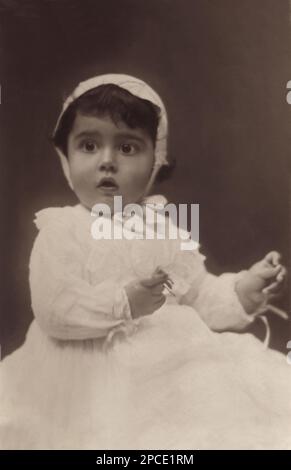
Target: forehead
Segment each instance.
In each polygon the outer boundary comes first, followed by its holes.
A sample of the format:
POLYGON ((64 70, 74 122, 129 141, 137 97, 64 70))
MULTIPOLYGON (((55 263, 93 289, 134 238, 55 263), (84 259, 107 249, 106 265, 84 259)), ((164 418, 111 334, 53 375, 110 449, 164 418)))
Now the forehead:
POLYGON ((145 142, 151 141, 150 137, 146 131, 140 128, 133 128, 129 127, 126 123, 122 121, 114 122, 110 116, 106 115, 98 117, 94 116, 85 115, 78 112, 76 115, 72 129, 69 135, 73 138, 77 138, 86 134, 91 135, 95 134, 104 137, 120 137, 125 136, 142 140, 145 142))

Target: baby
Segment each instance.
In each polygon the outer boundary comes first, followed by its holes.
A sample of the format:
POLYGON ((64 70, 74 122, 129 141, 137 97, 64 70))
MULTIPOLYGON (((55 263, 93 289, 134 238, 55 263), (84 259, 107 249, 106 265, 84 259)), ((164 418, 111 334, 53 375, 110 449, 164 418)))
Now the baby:
MULTIPOLYGON (((80 85, 75 93, 76 101, 63 111, 55 131, 54 141, 58 149, 65 174, 82 205, 90 211, 96 203, 107 203, 112 210, 114 196, 120 195, 124 205, 131 203, 140 203, 146 194, 150 191, 155 179, 167 164, 166 155, 167 116, 163 103, 153 90, 146 89, 138 81, 125 76, 122 80, 118 75, 102 76, 97 81, 92 79, 80 85), (134 98, 128 89, 136 93, 141 98, 134 98)), ((236 283, 235 291, 246 313, 253 314, 268 301, 279 294, 282 288, 287 270, 280 264, 280 254, 274 251, 267 254, 264 259, 252 266, 236 283)), ((135 280, 124 287, 129 301, 131 314, 134 318, 152 313, 165 302, 164 291, 165 284, 171 287, 172 283, 167 274, 159 268, 152 277, 142 280, 135 280)))
MULTIPOLYGON (((140 239, 135 231, 131 238, 95 240, 91 235, 92 209, 96 204, 104 204, 114 211, 114 196, 122 196, 123 206, 133 203, 142 205, 161 198, 149 195, 155 180, 167 166, 167 114, 161 98, 143 81, 127 75, 111 74, 91 78, 81 83, 66 101, 52 136, 66 177, 79 202, 74 206, 44 209, 36 214, 35 222, 39 230, 30 258, 30 287, 34 318, 23 346, 5 359, 0 366, 0 449, 143 449, 264 448, 290 446, 290 387, 287 381, 285 357, 277 352, 265 349, 253 335, 233 333, 246 328, 266 307, 266 303, 281 291, 286 274, 278 253, 272 251, 246 271, 215 276, 207 272, 200 250, 181 250, 179 239, 140 239)), ((118 225, 118 217, 112 221, 118 225)))

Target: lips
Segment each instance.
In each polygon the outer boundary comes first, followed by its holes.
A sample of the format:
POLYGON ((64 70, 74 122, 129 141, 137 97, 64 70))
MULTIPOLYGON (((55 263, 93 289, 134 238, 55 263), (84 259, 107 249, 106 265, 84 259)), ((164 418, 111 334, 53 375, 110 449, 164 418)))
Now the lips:
POLYGON ((101 179, 97 186, 99 188, 103 190, 114 191, 118 189, 118 186, 114 178, 109 177, 105 177, 101 179))

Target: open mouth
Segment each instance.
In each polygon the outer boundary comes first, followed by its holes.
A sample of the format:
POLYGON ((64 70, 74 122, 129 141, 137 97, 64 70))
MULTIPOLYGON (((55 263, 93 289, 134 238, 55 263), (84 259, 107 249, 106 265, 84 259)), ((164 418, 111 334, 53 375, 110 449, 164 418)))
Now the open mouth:
POLYGON ((110 191, 114 191, 118 190, 118 186, 116 182, 113 178, 102 178, 98 184, 97 187, 101 189, 110 191))

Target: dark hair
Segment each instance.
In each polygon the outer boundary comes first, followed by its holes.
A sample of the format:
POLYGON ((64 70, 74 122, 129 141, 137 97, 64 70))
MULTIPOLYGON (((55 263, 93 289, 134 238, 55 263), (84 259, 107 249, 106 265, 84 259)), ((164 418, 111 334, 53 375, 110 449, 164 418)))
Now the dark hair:
MULTIPOLYGON (((137 97, 128 91, 114 84, 104 84, 87 91, 69 105, 61 119, 56 132, 52 139, 55 146, 58 147, 67 157, 67 147, 68 137, 73 127, 76 116, 78 112, 85 115, 99 116, 109 116, 116 124, 120 121, 124 122, 129 128, 140 128, 146 131, 155 146, 160 116, 160 108, 151 102, 147 100, 137 97)), ((169 167, 162 167, 156 180, 161 181, 167 178, 172 173, 173 164, 169 167)))
POLYGON ((98 116, 98 117, 107 115, 116 123, 120 121, 124 122, 129 128, 143 128, 148 134, 155 145, 160 113, 160 108, 149 101, 135 96, 128 91, 114 84, 104 84, 88 91, 75 100, 67 109, 62 117, 55 135, 53 139, 54 144, 61 149, 64 154, 67 155, 67 142, 69 134, 72 129, 77 112, 86 115, 98 116))

